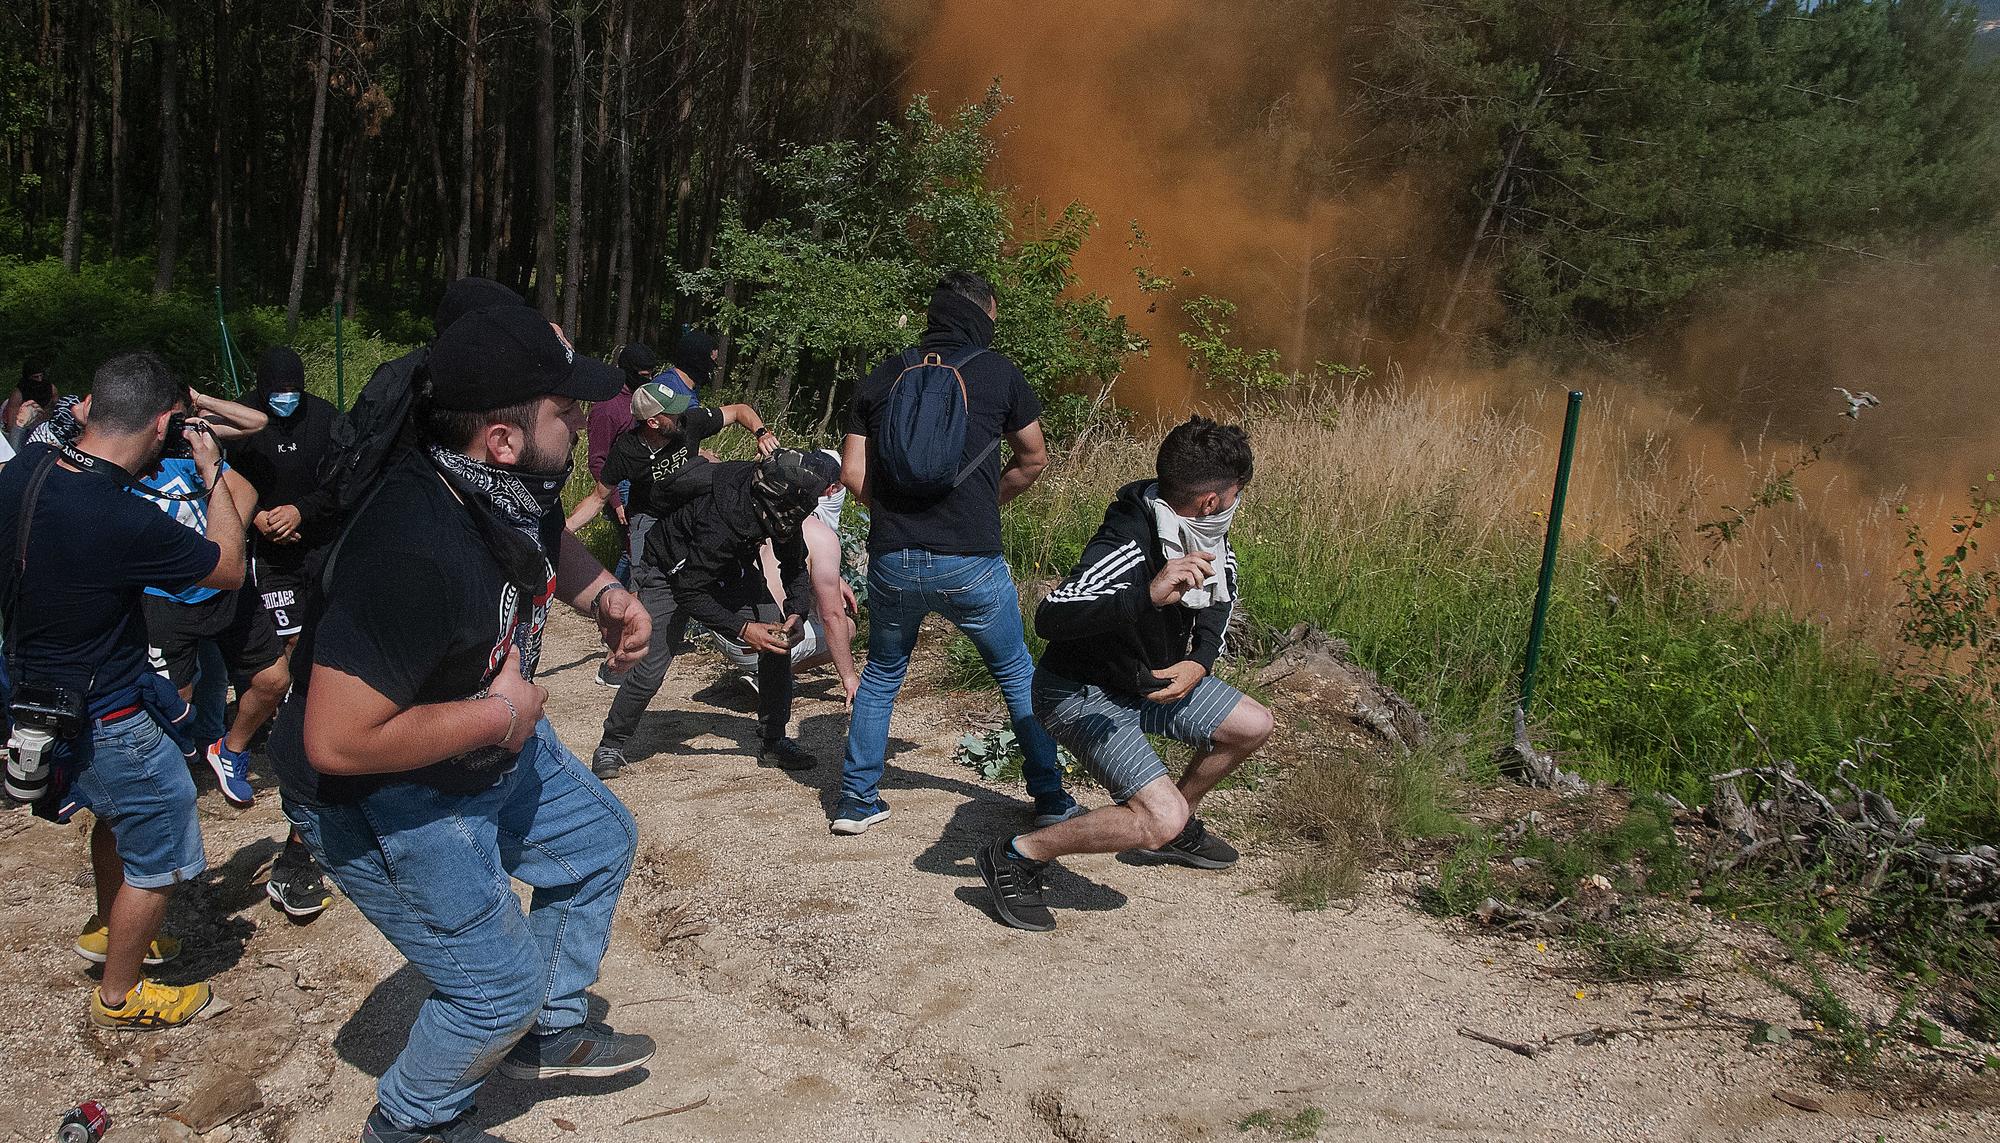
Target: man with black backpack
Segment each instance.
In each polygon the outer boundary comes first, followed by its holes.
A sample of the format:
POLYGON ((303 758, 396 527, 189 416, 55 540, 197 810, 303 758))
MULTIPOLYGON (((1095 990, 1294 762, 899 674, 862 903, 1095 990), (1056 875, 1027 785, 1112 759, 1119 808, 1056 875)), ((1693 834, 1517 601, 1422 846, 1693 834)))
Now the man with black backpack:
POLYGON ((929 304, 927 327, 918 347, 885 359, 859 388, 850 409, 843 453, 843 483, 871 510, 868 656, 853 703, 841 792, 830 828, 838 834, 859 834, 890 816, 878 788, 885 766, 890 717, 922 622, 932 612, 945 616, 971 638, 999 685, 1025 756, 1024 772, 1038 826, 1063 821, 1083 811, 1064 790, 1056 745, 1035 719, 1031 696, 1034 662, 1025 642, 1018 592, 1002 554, 999 508, 1032 485, 1047 463, 1038 398, 1013 362, 990 348, 998 309, 991 285, 978 275, 960 271, 943 276, 929 304), (998 450, 1004 436, 1013 456, 1003 467, 998 450))
POLYGON ((622 387, 616 371, 576 352, 537 311, 503 304, 459 315, 430 346, 406 425, 374 425, 401 438, 328 553, 319 599, 295 654, 297 682, 269 742, 287 817, 346 896, 434 985, 399 1056, 382 1075, 362 1140, 392 1143, 478 1138, 463 1116, 493 1067, 512 1077, 609 1076, 640 1068, 654 1053, 653 1041, 589 1020, 586 990, 596 979, 638 835, 630 812, 557 738, 542 712, 546 691, 533 683, 548 607, 557 599, 596 619, 617 667, 643 655, 651 630, 644 608, 562 528, 561 498, 586 401, 611 399, 622 387), (532 906, 523 913, 511 881, 533 886, 532 906))

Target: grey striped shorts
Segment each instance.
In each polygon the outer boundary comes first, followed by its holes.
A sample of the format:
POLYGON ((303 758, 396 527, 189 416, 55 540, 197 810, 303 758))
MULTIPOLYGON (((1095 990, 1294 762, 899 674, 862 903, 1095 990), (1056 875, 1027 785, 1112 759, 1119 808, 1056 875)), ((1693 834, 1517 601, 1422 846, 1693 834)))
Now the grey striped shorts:
POLYGON ((1148 733, 1171 738, 1203 750, 1209 749, 1214 732, 1244 696, 1236 688, 1210 677, 1203 678, 1188 694, 1176 702, 1160 703, 1116 693, 1038 670, 1033 681, 1033 706, 1037 719, 1053 738, 1083 761, 1093 777, 1110 791, 1115 801, 1123 804, 1147 784, 1168 773, 1166 765, 1147 740, 1148 733))

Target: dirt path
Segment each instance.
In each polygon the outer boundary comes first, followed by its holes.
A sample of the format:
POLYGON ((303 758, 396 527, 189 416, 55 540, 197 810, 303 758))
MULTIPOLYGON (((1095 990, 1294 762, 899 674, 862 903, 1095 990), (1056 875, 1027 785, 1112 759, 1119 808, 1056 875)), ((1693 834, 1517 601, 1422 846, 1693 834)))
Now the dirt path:
MULTIPOLYGON (((1107 857, 1072 861, 1051 883, 1061 926, 1053 934, 1019 934, 992 921, 969 856, 983 840, 1022 823, 1017 791, 986 785, 948 758, 965 699, 915 695, 896 712, 901 751, 884 790, 895 816, 859 839, 829 836, 821 803, 836 774, 846 720, 820 677, 801 687, 801 737, 824 763, 797 777, 749 763, 750 695, 705 654, 678 664, 632 752, 658 751, 612 784, 639 818, 642 848, 599 988, 617 1025, 658 1037, 662 1050, 647 1074, 594 1084, 491 1082, 481 1094, 479 1122, 506 1139, 1121 1141, 1276 1138, 1236 1126, 1252 1112, 1323 1111, 1320 1138, 1371 1140, 1757 1140, 1988 1139, 2000 1134, 2000 1115, 1961 1106, 1894 1112, 1871 1097, 1823 1089, 1796 1055, 1754 1054, 1741 1033, 1685 1033, 1554 1048, 1532 1061, 1457 1035, 1463 1025, 1517 1041, 1602 1026, 1702 1021, 1703 1004, 1782 1022, 1797 1009, 1741 976, 1690 980, 1662 988, 1578 986, 1538 971, 1534 943, 1480 939, 1415 913, 1402 896, 1378 887, 1352 912, 1291 913, 1259 889, 1269 854, 1222 875, 1138 866, 1107 857), (1780 1087, 1824 1102, 1826 1113, 1805 1113, 1771 1098, 1780 1087)), ((89 902, 82 832, 0 815, 0 953, 17 1012, 0 1033, 8 1074, 0 1128, 39 1141, 77 1098, 104 1098, 119 1122, 113 1140, 192 1138, 157 1113, 236 1077, 254 1077, 264 1106, 206 1135, 206 1140, 351 1140, 425 990, 420 977, 344 902, 310 926, 293 926, 263 903, 260 871, 283 836, 274 790, 240 814, 207 789, 201 803, 213 875, 183 892, 168 927, 190 939, 181 978, 210 978, 226 1008, 191 1028, 145 1036, 99 1034, 84 1017, 89 980, 67 946, 89 902)), ((569 745, 588 751, 609 695, 595 686, 587 629, 568 621, 550 639, 552 718, 569 745)))

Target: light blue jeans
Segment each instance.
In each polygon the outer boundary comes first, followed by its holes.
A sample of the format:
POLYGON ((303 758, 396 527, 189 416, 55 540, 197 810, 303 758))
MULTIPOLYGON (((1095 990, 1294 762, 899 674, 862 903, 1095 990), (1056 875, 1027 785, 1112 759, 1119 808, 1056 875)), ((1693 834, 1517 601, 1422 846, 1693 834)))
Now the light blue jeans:
POLYGON ((432 984, 404 1048, 378 1083, 378 1102, 391 1124, 409 1131, 444 1123, 467 1111, 480 1084, 524 1033, 558 1031, 586 1020, 586 988, 595 981, 609 941, 613 914, 635 852, 634 819, 614 795, 561 743, 543 720, 510 773, 491 788, 459 795, 408 782, 393 783, 350 804, 322 805, 287 799, 284 812, 341 891, 432 984), (533 886, 530 909, 523 914, 509 879, 533 886))
POLYGON ((892 708, 905 678, 921 624, 933 612, 949 620, 971 639, 1003 692, 1016 737, 1024 753, 1024 776, 1029 793, 1038 800, 1062 794, 1062 776, 1055 743, 1034 717, 1032 705, 1033 658, 1026 645, 1018 592, 1003 557, 947 555, 911 549, 874 555, 869 562, 869 650, 853 706, 843 766, 842 796, 865 804, 875 802, 884 768, 892 708))

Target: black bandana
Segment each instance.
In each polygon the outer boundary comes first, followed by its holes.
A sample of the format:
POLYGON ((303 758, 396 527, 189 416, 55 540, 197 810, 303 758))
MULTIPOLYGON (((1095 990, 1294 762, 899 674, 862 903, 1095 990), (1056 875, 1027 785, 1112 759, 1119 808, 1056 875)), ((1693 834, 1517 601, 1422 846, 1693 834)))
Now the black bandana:
POLYGON ((530 605, 521 609, 512 635, 520 650, 523 675, 532 679, 538 663, 542 631, 553 592, 555 554, 562 534, 561 491, 568 478, 567 468, 562 474, 530 474, 492 466, 433 444, 427 451, 434 466, 473 512, 474 521, 510 583, 530 605))

